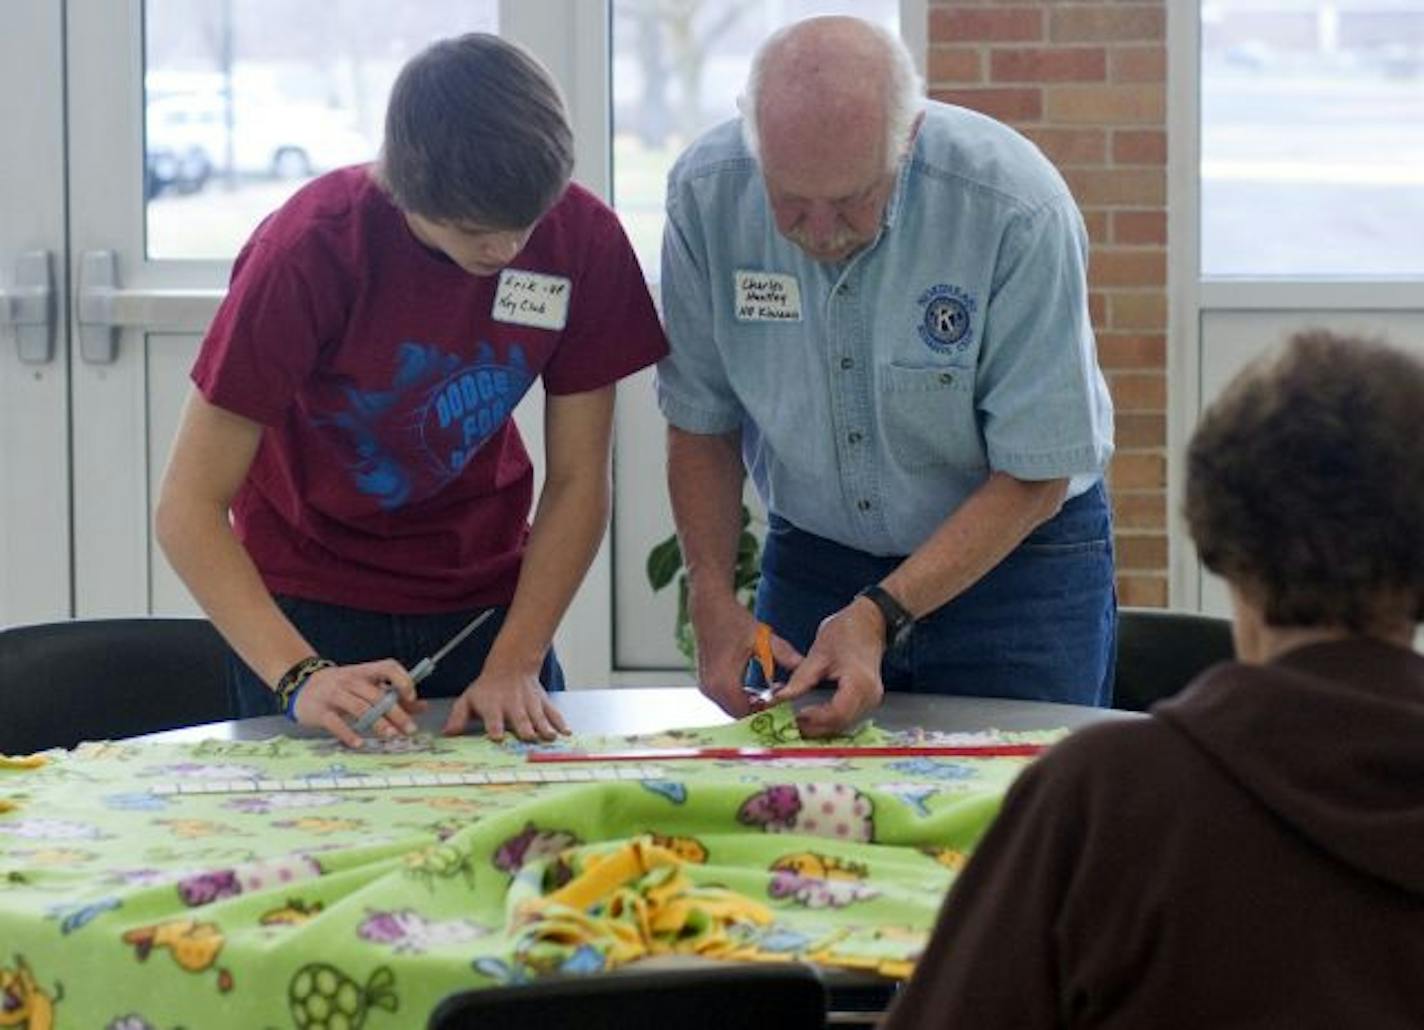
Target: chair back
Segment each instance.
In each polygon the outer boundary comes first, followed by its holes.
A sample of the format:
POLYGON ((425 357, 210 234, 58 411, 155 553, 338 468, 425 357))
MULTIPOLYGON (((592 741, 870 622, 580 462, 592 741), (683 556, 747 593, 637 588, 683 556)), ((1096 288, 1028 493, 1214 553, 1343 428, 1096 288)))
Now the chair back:
POLYGON ((1200 673, 1214 664, 1234 659, 1234 650, 1230 620, 1196 613, 1161 609, 1123 607, 1118 613, 1117 650, 1113 708, 1144 712, 1155 702, 1177 693, 1200 673))
POLYGON ((464 1030, 527 1027, 545 1030, 730 1030, 745 1027, 774 1027, 778 1030, 822 1030, 826 1022, 826 991, 820 979, 811 968, 798 964, 775 965, 698 963, 696 967, 640 969, 635 966, 603 973, 542 979, 522 984, 462 992, 446 998, 434 1011, 428 1024, 429 1030, 464 1030))
POLYGON ((25 753, 56 746, 71 747, 82 740, 111 739, 231 718, 226 685, 227 646, 206 618, 143 617, 68 621, 0 629, 0 753, 25 753))

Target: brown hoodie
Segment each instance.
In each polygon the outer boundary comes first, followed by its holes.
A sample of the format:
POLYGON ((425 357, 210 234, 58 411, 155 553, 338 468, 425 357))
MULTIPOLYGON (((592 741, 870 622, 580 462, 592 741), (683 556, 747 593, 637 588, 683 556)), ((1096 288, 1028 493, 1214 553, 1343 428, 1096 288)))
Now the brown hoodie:
POLYGON ((1281 1028, 1424 1028, 1424 656, 1386 644, 1354 640, 1301 647, 1265 666, 1219 665, 1142 721, 1105 723, 1079 731, 1024 773, 945 904, 934 938, 884 1025, 895 1030, 923 1027, 1281 1028))

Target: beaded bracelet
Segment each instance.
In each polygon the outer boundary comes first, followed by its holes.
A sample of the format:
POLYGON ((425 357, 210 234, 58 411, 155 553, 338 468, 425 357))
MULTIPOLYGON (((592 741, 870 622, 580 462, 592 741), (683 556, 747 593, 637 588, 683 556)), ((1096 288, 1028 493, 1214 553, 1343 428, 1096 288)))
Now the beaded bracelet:
POLYGON ((335 666, 336 662, 313 655, 303 659, 295 664, 282 676, 274 690, 283 713, 292 721, 296 721, 295 712, 296 697, 312 675, 321 670, 335 666))

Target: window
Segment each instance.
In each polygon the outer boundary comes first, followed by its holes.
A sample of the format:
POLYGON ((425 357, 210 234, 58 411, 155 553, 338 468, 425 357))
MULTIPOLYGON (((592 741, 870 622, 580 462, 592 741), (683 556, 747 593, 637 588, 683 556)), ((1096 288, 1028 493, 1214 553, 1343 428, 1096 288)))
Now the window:
POLYGON ((1201 6, 1201 271, 1205 277, 1390 277, 1424 275, 1424 0, 1207 0, 1201 6))
POLYGON ((394 5, 382 0, 327 0, 318 4, 293 4, 285 0, 147 0, 145 11, 145 131, 144 184, 148 257, 166 259, 231 259, 259 221, 313 176, 340 166, 372 159, 379 148, 386 99, 397 72, 407 59, 435 39, 470 31, 497 31, 499 0, 430 0, 394 5))

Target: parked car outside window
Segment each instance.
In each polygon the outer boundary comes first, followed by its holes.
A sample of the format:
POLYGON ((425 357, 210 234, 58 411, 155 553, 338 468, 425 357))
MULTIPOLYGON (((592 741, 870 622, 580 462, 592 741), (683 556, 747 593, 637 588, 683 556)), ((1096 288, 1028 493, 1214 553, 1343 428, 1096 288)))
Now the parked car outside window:
POLYGON ((374 142, 355 129, 349 112, 316 104, 253 101, 240 95, 232 106, 230 147, 227 99, 219 92, 173 94, 150 99, 146 109, 146 143, 148 191, 150 197, 166 189, 187 193, 201 189, 212 175, 230 171, 239 176, 300 180, 341 166, 371 159, 376 149, 374 142))

